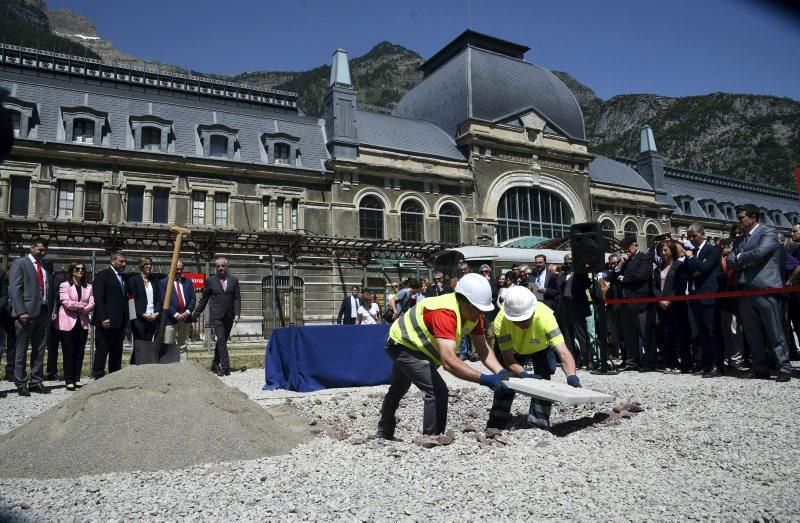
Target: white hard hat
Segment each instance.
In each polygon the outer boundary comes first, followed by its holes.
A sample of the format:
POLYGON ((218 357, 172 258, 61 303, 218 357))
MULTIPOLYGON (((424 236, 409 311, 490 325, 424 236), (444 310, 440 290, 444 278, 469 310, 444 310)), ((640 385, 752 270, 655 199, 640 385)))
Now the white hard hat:
POLYGON ((523 286, 513 286, 507 290, 504 299, 503 306, 503 310, 507 319, 511 321, 524 321, 530 319, 534 312, 537 300, 535 295, 527 288, 523 286))
POLYGON ((456 293, 463 295, 471 304, 480 310, 486 312, 494 311, 494 306, 492 303, 492 294, 491 287, 487 279, 482 276, 475 273, 468 273, 459 279, 454 289, 456 293))

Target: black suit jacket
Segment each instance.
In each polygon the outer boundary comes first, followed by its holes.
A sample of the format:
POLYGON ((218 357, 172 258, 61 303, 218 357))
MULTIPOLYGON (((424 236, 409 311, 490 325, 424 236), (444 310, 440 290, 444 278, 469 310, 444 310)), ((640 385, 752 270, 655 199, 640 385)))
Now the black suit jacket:
MULTIPOLYGON (((425 297, 434 297, 454 292, 448 283, 443 283, 442 289, 440 291, 435 284, 429 286, 425 294, 425 297)), ((496 298, 496 291, 493 290, 493 294, 496 298)))
MULTIPOLYGON (((142 320, 142 315, 146 313, 147 305, 147 298, 143 278, 139 272, 128 277, 127 281, 129 292, 133 295, 137 319, 142 320)), ((151 273, 150 280, 153 291, 154 308, 157 313, 162 312, 156 307, 158 288, 159 283, 164 275, 151 273)))
POLYGON ((566 274, 560 273, 553 274, 547 284, 543 299, 542 301, 558 314, 560 314, 560 312, 564 286, 566 282, 566 274))
MULTIPOLYGON (((617 288, 622 297, 648 297, 653 296, 652 275, 653 277, 653 258, 649 253, 640 251, 631 256, 619 272, 617 283, 617 288)), ((635 304, 627 306, 637 310, 647 308, 649 304, 635 304)))
MULTIPOLYGON (((337 317, 337 323, 342 324, 354 324, 355 320, 352 316, 351 303, 351 295, 348 295, 343 298, 337 317)), ((361 301, 359 297, 356 297, 357 306, 361 306, 361 301)))
MULTIPOLYGON (((695 293, 709 293, 718 292, 720 287, 721 267, 721 252, 719 247, 710 244, 706 242, 702 249, 691 258, 687 258, 685 262, 687 267, 690 287, 691 291, 693 283, 695 293)), ((703 303, 711 303, 711 300, 702 300, 703 303)))
POLYGON ((93 285, 93 293, 95 304, 93 323, 99 326, 105 320, 110 320, 112 328, 124 327, 129 320, 127 297, 128 289, 127 278, 123 273, 123 281, 124 291, 121 287, 113 267, 109 267, 95 274, 93 285))
POLYGON ((688 276, 687 265, 679 260, 674 260, 671 264, 666 276, 662 291, 661 286, 661 271, 657 266, 653 271, 653 277, 655 294, 662 297, 675 296, 680 296, 685 295, 687 286, 688 276))
POLYGON ((195 309, 195 315, 198 316, 204 311, 206 304, 210 304, 210 311, 209 316, 211 320, 230 320, 241 315, 241 299, 239 281, 234 275, 227 274, 227 289, 224 291, 220 279, 217 275, 210 276, 206 279, 205 286, 202 291, 202 295, 195 309))

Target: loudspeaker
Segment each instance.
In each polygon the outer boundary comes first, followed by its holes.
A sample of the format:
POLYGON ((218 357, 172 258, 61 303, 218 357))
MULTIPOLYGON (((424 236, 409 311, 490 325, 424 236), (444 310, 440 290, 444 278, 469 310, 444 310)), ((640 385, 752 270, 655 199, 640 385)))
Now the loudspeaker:
POLYGON ((593 273, 602 271, 605 265, 605 241, 601 227, 600 222, 586 222, 588 223, 572 224, 570 231, 570 243, 573 259, 573 268, 575 273, 580 274, 593 273))

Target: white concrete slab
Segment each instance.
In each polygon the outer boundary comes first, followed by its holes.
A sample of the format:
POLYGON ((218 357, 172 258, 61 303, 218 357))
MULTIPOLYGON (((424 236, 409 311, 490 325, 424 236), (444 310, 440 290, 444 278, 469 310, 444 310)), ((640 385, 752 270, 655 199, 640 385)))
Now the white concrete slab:
POLYGON ((597 403, 606 403, 615 401, 615 397, 607 394, 594 391, 584 388, 574 388, 564 383, 539 379, 527 378, 509 378, 507 382, 509 388, 525 395, 541 399, 570 404, 597 403))

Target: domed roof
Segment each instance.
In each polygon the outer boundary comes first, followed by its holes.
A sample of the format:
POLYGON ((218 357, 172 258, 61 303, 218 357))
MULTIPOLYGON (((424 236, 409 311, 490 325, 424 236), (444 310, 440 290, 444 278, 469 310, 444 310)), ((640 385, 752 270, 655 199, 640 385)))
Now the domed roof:
POLYGON ((582 141, 586 140, 582 111, 572 92, 549 70, 532 64, 521 58, 524 47, 474 32, 467 31, 451 43, 422 66, 426 76, 420 84, 406 94, 397 106, 396 115, 428 121, 440 127, 453 137, 457 136, 457 126, 469 118, 486 121, 520 125, 515 118, 533 110, 548 123, 548 127, 569 138, 582 141))

